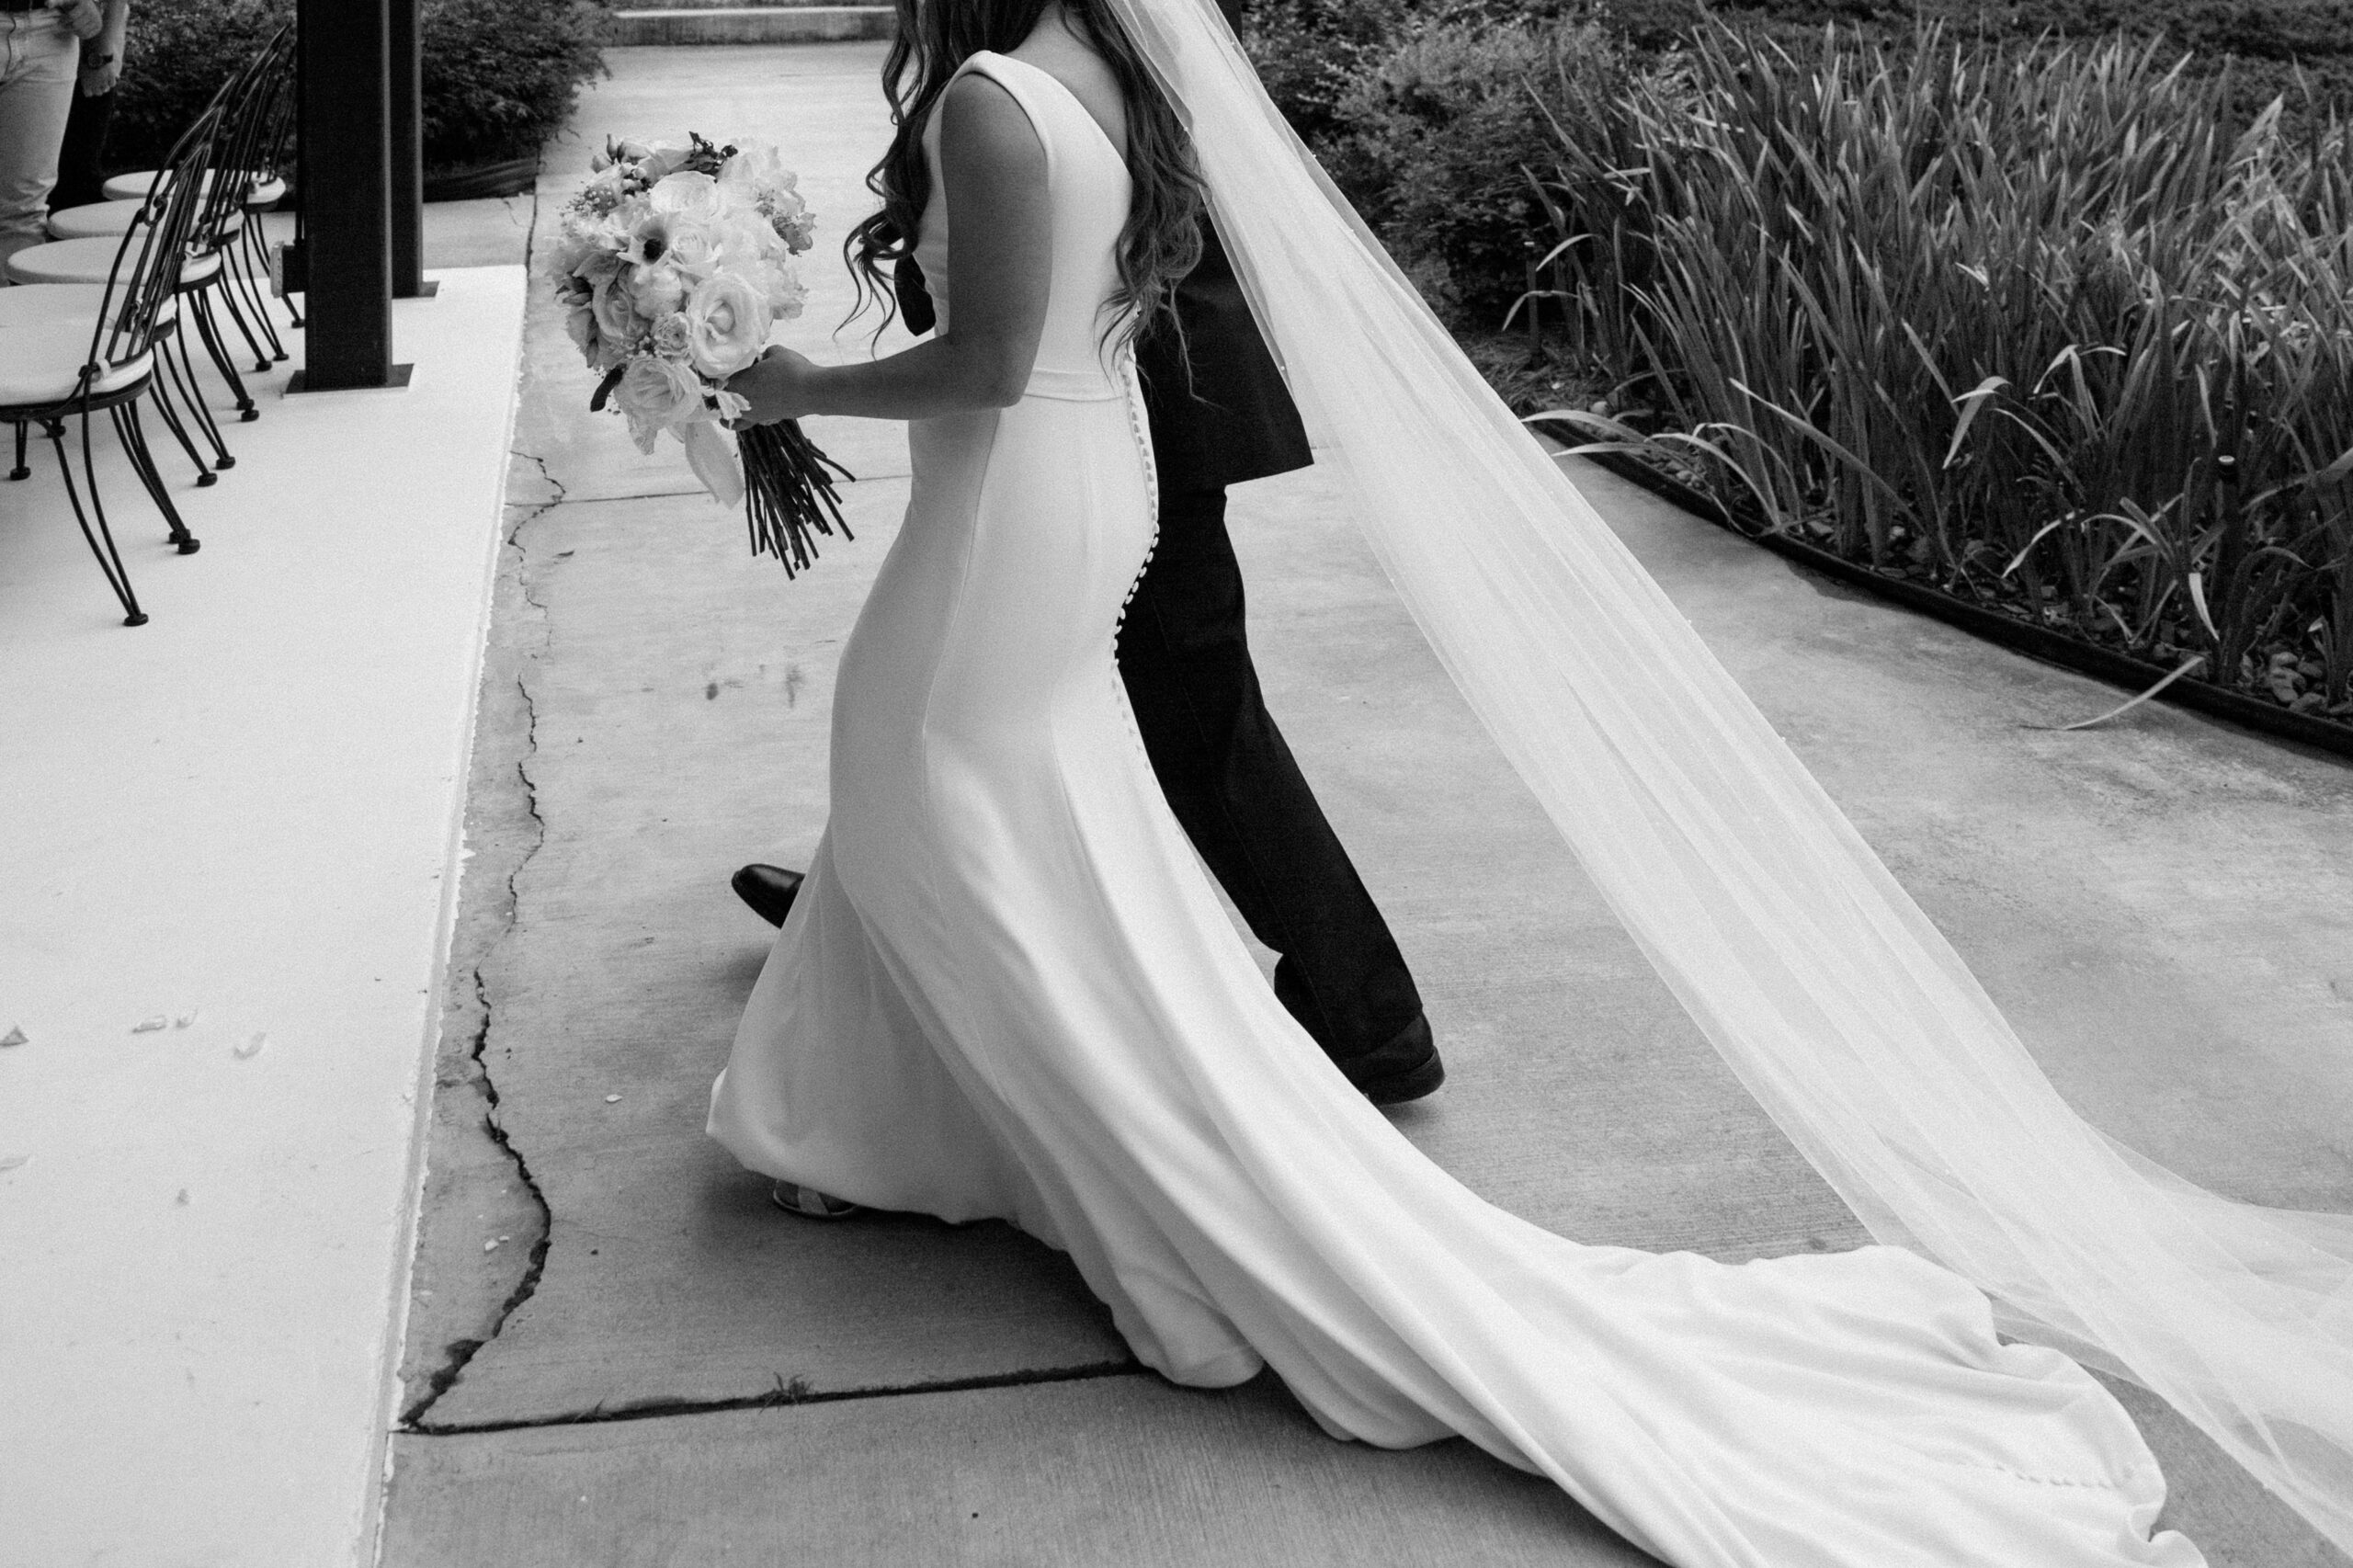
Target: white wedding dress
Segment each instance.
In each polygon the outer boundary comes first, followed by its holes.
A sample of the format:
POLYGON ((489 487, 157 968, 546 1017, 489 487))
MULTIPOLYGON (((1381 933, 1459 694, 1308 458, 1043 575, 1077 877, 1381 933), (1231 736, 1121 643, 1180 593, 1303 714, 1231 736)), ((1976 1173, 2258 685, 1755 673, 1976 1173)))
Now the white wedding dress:
MULTIPOLYGON (((1222 1387, 1270 1366, 1329 1433, 1392 1447, 1461 1434, 1508 1463, 1549 1476, 1628 1539, 1678 1568, 2058 1568, 2202 1562, 2186 1538, 2153 1531, 2165 1483, 2131 1419, 2093 1378, 2055 1350, 1997 1341, 1986 1297, 1956 1275, 1893 1247, 1723 1266, 1696 1256, 1577 1245, 1492 1208, 1449 1178, 1361 1098, 1272 995, 1161 794, 1131 719, 1113 654, 1121 608, 1152 548, 1154 472, 1139 392, 1126 354, 1101 347, 1129 184, 1122 160, 1084 107, 1049 74, 1002 55, 971 61, 1023 105, 1046 149, 1053 226, 1049 318, 1026 397, 1009 409, 915 422, 909 513, 842 656, 832 723, 832 821, 714 1087, 709 1131, 748 1167, 862 1203, 965 1221, 999 1217, 1070 1255, 1141 1360, 1181 1383, 1222 1387)), ((917 256, 935 286, 949 277, 935 117, 927 142, 934 185, 917 256)))

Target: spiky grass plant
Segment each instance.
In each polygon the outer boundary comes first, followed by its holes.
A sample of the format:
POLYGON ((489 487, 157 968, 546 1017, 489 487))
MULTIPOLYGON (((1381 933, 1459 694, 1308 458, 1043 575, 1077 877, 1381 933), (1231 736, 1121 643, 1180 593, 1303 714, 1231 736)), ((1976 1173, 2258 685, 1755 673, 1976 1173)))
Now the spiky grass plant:
POLYGON ((2146 658, 2203 658, 2200 676, 2307 710, 2353 715, 2353 162, 2345 128, 2324 118, 2301 140, 2282 135, 2279 105, 2232 137, 2227 78, 2193 82, 2150 46, 2003 49, 1927 34, 1899 57, 1827 34, 1805 55, 1722 30, 1699 40, 1683 73, 1550 117, 1556 144, 1531 176, 1553 230, 1539 293, 1658 415, 1642 443, 1770 528, 2146 658))

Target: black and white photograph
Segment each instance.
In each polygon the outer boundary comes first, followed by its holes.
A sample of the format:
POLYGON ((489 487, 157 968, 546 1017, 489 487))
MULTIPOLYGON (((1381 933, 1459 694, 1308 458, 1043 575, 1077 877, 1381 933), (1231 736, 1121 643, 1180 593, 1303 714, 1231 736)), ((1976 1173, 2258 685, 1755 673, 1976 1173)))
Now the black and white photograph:
POLYGON ((2353 0, 0 0, 0 1568, 2353 1568, 2353 0))

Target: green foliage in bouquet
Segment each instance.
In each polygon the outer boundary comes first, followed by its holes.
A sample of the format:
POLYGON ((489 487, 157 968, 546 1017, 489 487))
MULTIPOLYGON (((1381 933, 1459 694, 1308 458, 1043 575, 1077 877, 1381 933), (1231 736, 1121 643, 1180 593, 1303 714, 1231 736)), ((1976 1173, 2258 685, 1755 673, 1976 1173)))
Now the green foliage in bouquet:
MULTIPOLYGON (((424 0, 420 12, 424 157, 429 170, 534 157, 567 118, 578 85, 598 75, 608 12, 594 0, 424 0)), ((170 0, 131 6, 126 63, 109 138, 108 159, 117 169, 153 166, 220 85, 296 10, 291 0, 170 0)))

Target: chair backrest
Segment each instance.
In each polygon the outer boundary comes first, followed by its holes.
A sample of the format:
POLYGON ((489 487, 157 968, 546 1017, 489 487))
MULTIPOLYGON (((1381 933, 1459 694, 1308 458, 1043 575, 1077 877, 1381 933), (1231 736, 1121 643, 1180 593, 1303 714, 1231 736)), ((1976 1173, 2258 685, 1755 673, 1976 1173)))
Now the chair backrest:
POLYGON ((273 82, 266 97, 266 108, 256 115, 256 142, 252 149, 250 166, 258 184, 285 176, 287 153, 296 122, 298 41, 293 24, 290 22, 271 41, 280 51, 273 82))
POLYGON ((213 161, 214 176, 195 226, 196 242, 217 248, 229 243, 243 227, 245 203, 256 188, 273 176, 275 161, 281 152, 290 108, 295 49, 292 24, 282 27, 232 79, 220 98, 223 121, 213 161))
POLYGON ((222 121, 218 106, 204 110, 184 131, 161 169, 150 197, 120 240, 104 290, 84 374, 85 382, 103 375, 108 366, 122 363, 150 350, 163 312, 169 307, 191 247, 195 223, 222 121))

